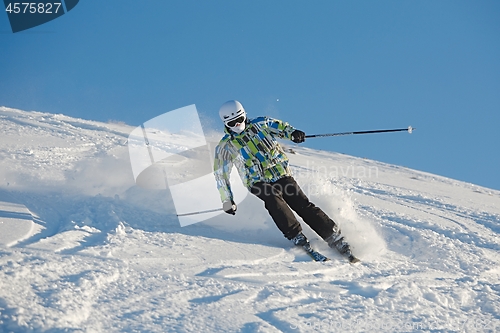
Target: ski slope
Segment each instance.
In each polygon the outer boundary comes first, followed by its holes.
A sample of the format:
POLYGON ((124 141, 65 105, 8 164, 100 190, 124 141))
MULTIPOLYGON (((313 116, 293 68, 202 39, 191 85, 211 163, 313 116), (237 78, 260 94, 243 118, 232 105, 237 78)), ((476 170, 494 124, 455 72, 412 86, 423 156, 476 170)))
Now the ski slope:
POLYGON ((288 153, 297 181, 312 200, 338 222, 362 264, 352 265, 332 250, 306 226, 305 232, 314 247, 332 259, 324 264, 314 262, 282 236, 258 199, 248 195, 239 206, 236 216, 221 215, 200 223, 181 228, 175 214, 171 196, 167 190, 146 190, 135 185, 128 156, 127 139, 133 127, 117 123, 101 123, 54 114, 23 111, 0 107, 0 332, 500 332, 500 192, 471 184, 397 166, 331 152, 318 151, 294 145, 287 146, 296 153, 288 153))

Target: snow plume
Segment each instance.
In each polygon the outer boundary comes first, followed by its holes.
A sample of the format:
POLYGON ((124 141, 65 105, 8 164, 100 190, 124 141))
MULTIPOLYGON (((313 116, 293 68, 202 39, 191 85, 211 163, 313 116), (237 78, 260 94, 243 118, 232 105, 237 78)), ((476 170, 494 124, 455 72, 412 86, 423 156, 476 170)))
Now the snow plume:
POLYGON ((112 152, 109 152, 104 156, 93 159, 80 161, 75 165, 74 169, 66 172, 64 184, 75 191, 91 196, 99 194, 106 196, 112 196, 119 195, 123 193, 132 186, 134 186, 134 182, 129 163, 127 150, 123 147, 116 149, 112 152))
MULTIPOLYGON (((315 205, 319 207, 339 225, 346 238, 353 247, 354 251, 362 256, 367 260, 371 257, 379 257, 385 250, 385 241, 379 233, 373 221, 363 217, 358 213, 359 209, 351 191, 348 187, 348 181, 345 179, 341 180, 315 172, 311 172, 307 173, 302 171, 297 173, 297 180, 305 193, 315 205)), ((301 158, 294 157, 295 162, 301 158)))

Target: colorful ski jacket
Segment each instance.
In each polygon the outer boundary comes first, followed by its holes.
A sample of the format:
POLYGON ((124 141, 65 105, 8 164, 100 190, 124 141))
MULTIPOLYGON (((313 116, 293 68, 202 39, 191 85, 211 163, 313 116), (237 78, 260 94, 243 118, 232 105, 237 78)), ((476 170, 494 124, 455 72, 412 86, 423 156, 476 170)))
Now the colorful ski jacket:
POLYGON ((280 138, 291 139, 291 135, 296 129, 285 122, 275 119, 267 117, 260 117, 247 121, 245 130, 239 134, 233 132, 225 128, 226 134, 220 141, 215 150, 214 167, 214 173, 217 185, 222 202, 233 200, 233 196, 229 179, 233 164, 237 169, 240 177, 245 186, 250 190, 253 184, 261 181, 268 182, 273 182, 286 176, 290 176, 291 172, 288 159, 276 138, 280 138))

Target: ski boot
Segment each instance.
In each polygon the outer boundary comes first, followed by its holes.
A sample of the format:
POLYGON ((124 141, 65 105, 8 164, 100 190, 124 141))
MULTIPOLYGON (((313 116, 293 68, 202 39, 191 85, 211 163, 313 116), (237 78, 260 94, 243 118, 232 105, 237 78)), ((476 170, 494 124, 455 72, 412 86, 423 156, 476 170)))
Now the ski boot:
POLYGON ((335 249, 341 254, 346 257, 347 257, 350 263, 356 263, 360 261, 360 260, 353 255, 351 251, 350 245, 346 242, 343 236, 339 233, 335 233, 333 234, 324 240, 328 243, 328 247, 335 249))
POLYGON ((313 249, 310 244, 305 235, 301 232, 299 232, 299 234, 293 238, 291 239, 290 239, 294 245, 299 246, 310 256, 313 260, 322 262, 327 261, 330 259, 313 249))
POLYGON ((299 232, 295 237, 291 239, 292 243, 295 245, 299 246, 303 246, 307 244, 308 242, 308 241, 305 235, 301 232, 299 232))

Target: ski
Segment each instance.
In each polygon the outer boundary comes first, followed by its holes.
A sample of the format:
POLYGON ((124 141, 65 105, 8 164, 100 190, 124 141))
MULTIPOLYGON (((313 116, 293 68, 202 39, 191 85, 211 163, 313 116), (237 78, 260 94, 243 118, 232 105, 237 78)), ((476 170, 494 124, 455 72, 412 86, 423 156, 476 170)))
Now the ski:
POLYGON ((330 261, 330 259, 312 248, 309 242, 308 242, 301 247, 306 251, 306 252, 314 261, 321 262, 330 261))

